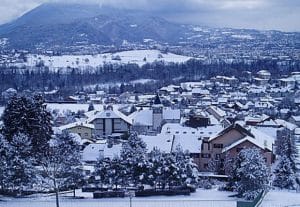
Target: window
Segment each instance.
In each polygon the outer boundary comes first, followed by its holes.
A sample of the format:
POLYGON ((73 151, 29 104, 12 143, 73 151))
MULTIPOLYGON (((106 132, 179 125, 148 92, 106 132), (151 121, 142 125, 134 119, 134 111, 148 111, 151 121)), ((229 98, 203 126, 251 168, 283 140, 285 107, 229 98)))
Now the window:
POLYGON ((215 148, 223 148, 223 144, 217 144, 217 143, 212 146, 215 148))
POLYGON ((205 153, 201 154, 201 157, 204 158, 210 158, 211 156, 211 155, 207 153, 205 153))

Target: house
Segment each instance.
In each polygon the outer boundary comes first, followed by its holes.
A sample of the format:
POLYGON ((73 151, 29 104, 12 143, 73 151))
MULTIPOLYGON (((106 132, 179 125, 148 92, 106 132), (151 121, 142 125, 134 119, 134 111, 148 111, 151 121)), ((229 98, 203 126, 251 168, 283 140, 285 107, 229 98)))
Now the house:
POLYGON ((109 158, 113 159, 116 156, 120 156, 120 154, 122 147, 122 143, 111 145, 106 141, 108 140, 101 140, 96 143, 93 143, 85 147, 82 153, 82 161, 84 161, 86 163, 95 163, 98 159, 105 158, 109 158))
POLYGON ((71 123, 60 127, 58 128, 63 131, 69 131, 67 132, 78 134, 81 138, 82 139, 92 140, 93 138, 93 134, 94 126, 93 124, 89 124, 86 122, 73 122, 75 123, 71 123))
POLYGON ((271 76, 271 73, 269 71, 265 70, 260 70, 257 74, 258 78, 265 79, 266 80, 270 80, 271 76))
POLYGON ((120 137, 129 132, 131 128, 132 124, 132 120, 128 117, 116 109, 115 110, 112 106, 108 106, 102 111, 95 111, 91 114, 87 121, 89 123, 94 125, 94 134, 96 138, 104 138, 109 136, 113 136, 120 137))
POLYGON ((162 152, 169 153, 176 151, 176 149, 179 145, 183 151, 188 151, 190 155, 198 166, 200 169, 201 162, 200 158, 201 152, 202 141, 206 138, 213 136, 223 129, 220 125, 209 126, 205 127, 194 128, 183 126, 178 123, 168 123, 162 126, 161 134, 154 135, 138 135, 147 145, 148 153, 154 148, 160 149, 162 152))
POLYGON ((268 135, 254 128, 246 128, 238 124, 234 124, 229 127, 223 130, 216 135, 209 138, 204 139, 202 143, 201 150, 200 170, 207 171, 212 171, 209 167, 210 163, 214 162, 218 162, 221 170, 224 166, 225 159, 230 159, 236 157, 239 152, 240 151, 245 148, 249 148, 253 147, 258 148, 261 152, 265 159, 267 164, 270 165, 273 161, 273 146, 275 142, 275 138, 268 135))
POLYGON ((224 118, 225 118, 226 114, 227 113, 218 107, 216 106, 209 106, 206 111, 210 114, 212 115, 219 121, 224 118))

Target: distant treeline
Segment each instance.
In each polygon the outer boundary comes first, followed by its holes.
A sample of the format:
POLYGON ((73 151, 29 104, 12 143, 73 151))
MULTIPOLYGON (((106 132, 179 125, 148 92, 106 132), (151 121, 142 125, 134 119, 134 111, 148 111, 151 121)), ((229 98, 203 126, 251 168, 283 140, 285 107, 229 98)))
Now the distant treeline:
POLYGON ((118 65, 108 64, 101 67, 93 68, 82 70, 83 69, 70 68, 62 70, 53 71, 46 67, 37 67, 33 69, 0 68, 0 92, 12 87, 19 91, 28 90, 37 90, 42 91, 46 90, 59 89, 63 91, 75 92, 83 90, 84 86, 91 85, 100 85, 106 83, 117 82, 122 83, 123 91, 124 86, 132 90, 137 90, 137 92, 144 92, 151 91, 166 84, 182 82, 183 81, 194 81, 211 78, 217 75, 234 76, 238 78, 243 78, 242 71, 249 71, 254 74, 263 69, 271 72, 273 78, 281 77, 283 75, 287 75, 294 71, 300 71, 300 61, 294 61, 283 65, 274 60, 258 60, 250 63, 240 62, 227 63, 223 61, 218 61, 208 64, 200 60, 192 59, 184 63, 166 63, 160 62, 148 63, 140 67, 135 64, 118 65), (130 81, 138 79, 149 79, 160 80, 145 87, 140 84, 132 85, 128 84, 130 81))

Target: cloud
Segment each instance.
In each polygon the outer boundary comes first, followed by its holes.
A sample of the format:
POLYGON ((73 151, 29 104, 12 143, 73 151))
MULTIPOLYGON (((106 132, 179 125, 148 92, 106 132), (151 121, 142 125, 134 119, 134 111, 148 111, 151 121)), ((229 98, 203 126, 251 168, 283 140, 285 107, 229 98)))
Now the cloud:
POLYGON ((108 5, 119 8, 134 9, 139 9, 148 11, 161 16, 165 17, 169 20, 185 23, 202 24, 209 26, 224 27, 240 27, 264 29, 277 29, 291 31, 300 31, 300 0, 25 0, 1 0, 0 9, 0 23, 4 23, 16 18, 33 8, 43 3, 50 2, 77 3, 108 5))

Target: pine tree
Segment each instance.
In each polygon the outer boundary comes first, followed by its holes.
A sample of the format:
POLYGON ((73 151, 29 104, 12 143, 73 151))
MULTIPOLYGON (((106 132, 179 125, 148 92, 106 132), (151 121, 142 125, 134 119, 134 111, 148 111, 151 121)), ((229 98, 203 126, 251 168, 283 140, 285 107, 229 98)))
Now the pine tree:
POLYGON ((179 184, 180 184, 181 178, 180 174, 181 172, 176 162, 176 157, 172 154, 164 154, 163 157, 162 177, 163 183, 163 188, 166 188, 167 186, 170 188, 179 184))
POLYGON ((146 176, 147 172, 147 166, 146 153, 147 151, 145 142, 140 139, 135 132, 129 136, 128 141, 123 144, 121 152, 121 159, 124 166, 126 166, 127 170, 127 180, 137 185, 145 183, 146 176))
POLYGON ((159 187, 162 186, 162 172, 163 164, 162 166, 163 160, 163 155, 161 151, 159 149, 155 148, 149 153, 148 158, 149 168, 147 177, 148 177, 149 184, 155 187, 155 189, 158 185, 159 187))
POLYGON ((236 189, 240 195, 244 197, 245 199, 250 200, 256 198, 263 190, 267 188, 269 177, 269 171, 263 158, 258 149, 254 148, 250 148, 248 149, 244 149, 239 152, 237 159, 237 170, 236 174, 238 178, 236 184, 236 189))
POLYGON ((50 145, 48 150, 41 155, 37 162, 41 169, 40 173, 43 178, 42 181, 43 185, 47 184, 49 188, 54 190, 56 194, 56 206, 59 207, 59 200, 58 196, 60 188, 64 187, 65 188, 76 187, 77 184, 80 183, 80 180, 72 180, 75 177, 80 178, 77 174, 81 172, 82 167, 80 151, 80 146, 74 138, 73 136, 66 132, 61 133, 63 134, 58 134, 50 141, 50 145), (73 181, 70 187, 70 180, 73 181))
POLYGON ((274 175, 275 177, 273 181, 273 185, 278 187, 281 188, 291 189, 295 189, 296 181, 295 171, 293 170, 292 163, 288 157, 286 156, 282 156, 278 158, 278 163, 274 171, 274 175))
POLYGON ((8 149, 10 148, 10 146, 6 140, 7 139, 4 139, 3 135, 0 134, 0 191, 6 191, 7 189, 7 184, 9 183, 8 172, 8 160, 9 162, 8 152, 12 150, 8 149))
POLYGON ((198 172, 196 164, 194 163, 192 158, 189 156, 189 152, 184 152, 180 145, 178 145, 175 150, 174 153, 176 161, 176 163, 179 168, 180 177, 180 181, 178 184, 182 186, 182 185, 187 184, 195 183, 198 177, 198 172))
POLYGON ((114 157, 110 162, 109 170, 108 171, 109 183, 113 186, 115 190, 117 190, 119 185, 124 186, 129 184, 127 178, 126 180, 127 171, 126 167, 121 161, 119 157, 114 157))
POLYGON ((292 168, 295 170, 296 169, 295 162, 295 158, 297 155, 297 149, 294 147, 296 146, 294 138, 292 135, 291 131, 285 128, 277 132, 277 139, 276 154, 280 156, 286 156, 290 160, 292 168))
POLYGON ((36 153, 45 151, 48 145, 48 142, 51 138, 52 132, 53 134, 51 123, 51 114, 46 109, 43 98, 37 94, 34 98, 22 96, 14 96, 9 102, 6 107, 2 116, 3 123, 3 127, 2 132, 6 139, 10 142, 12 141, 14 135, 21 133, 26 134, 30 139, 32 146, 32 154, 35 155, 36 153))
POLYGON ((22 192, 30 187, 35 181, 35 169, 33 165, 33 160, 31 156, 31 150, 32 148, 30 140, 28 136, 19 132, 18 134, 14 135, 12 139, 8 153, 8 164, 7 168, 8 172, 8 184, 10 189, 19 194, 22 194, 22 192))
POLYGON ((99 183, 100 181, 101 186, 109 184, 109 178, 108 173, 110 169, 110 163, 112 161, 108 158, 99 158, 96 163, 95 168, 94 176, 100 178, 99 183))

